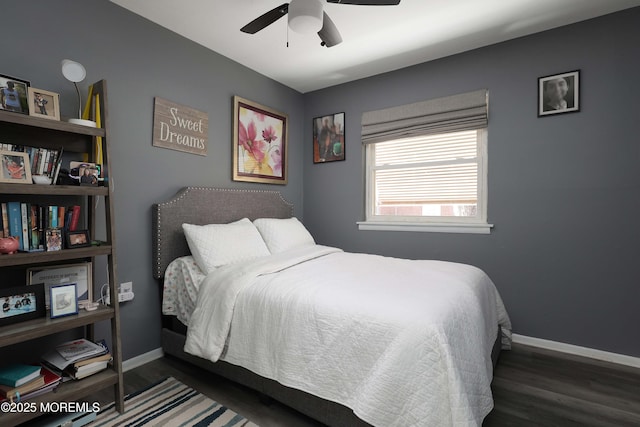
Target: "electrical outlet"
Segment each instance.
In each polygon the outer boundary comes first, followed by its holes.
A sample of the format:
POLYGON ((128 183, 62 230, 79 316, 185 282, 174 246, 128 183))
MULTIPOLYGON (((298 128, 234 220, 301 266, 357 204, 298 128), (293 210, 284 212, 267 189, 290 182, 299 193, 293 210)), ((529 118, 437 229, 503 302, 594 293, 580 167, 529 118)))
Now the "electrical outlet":
MULTIPOLYGON (((132 282, 126 282, 121 284, 120 284, 119 288, 118 299, 119 302, 124 302, 133 300, 135 295, 131 290, 125 292, 124 289, 132 289, 132 282)), ((105 298, 105 304, 108 305, 110 304, 110 295, 109 290, 107 287, 105 298)))
POLYGON ((119 288, 119 292, 122 293, 126 293, 133 292, 132 286, 133 286, 132 282, 130 280, 129 282, 125 282, 120 284, 119 288))

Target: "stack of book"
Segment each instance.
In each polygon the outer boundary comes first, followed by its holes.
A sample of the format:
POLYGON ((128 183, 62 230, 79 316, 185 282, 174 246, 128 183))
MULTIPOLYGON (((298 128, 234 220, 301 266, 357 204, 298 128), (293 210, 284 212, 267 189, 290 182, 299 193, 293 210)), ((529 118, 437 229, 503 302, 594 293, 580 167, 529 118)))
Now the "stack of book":
POLYGON ((62 235, 69 231, 76 231, 81 217, 81 209, 80 205, 65 206, 33 204, 19 201, 0 202, 0 237, 16 236, 19 240, 19 250, 32 252, 52 249, 47 247, 48 238, 56 231, 62 235))
POLYGON ((90 376, 107 368, 112 359, 108 349, 104 343, 97 344, 85 339, 79 339, 63 343, 42 356, 42 363, 47 367, 62 375, 78 380, 90 376))
POLYGON ((25 400, 45 393, 54 390, 60 382, 62 377, 46 367, 19 364, 15 364, 6 367, 0 370, 0 397, 3 401, 7 400, 11 402, 25 400))

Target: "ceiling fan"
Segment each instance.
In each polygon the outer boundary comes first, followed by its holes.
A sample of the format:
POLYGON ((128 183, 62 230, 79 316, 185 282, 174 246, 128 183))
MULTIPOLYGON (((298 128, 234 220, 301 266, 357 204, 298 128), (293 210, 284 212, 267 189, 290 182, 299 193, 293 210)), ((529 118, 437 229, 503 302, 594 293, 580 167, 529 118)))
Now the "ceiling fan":
MULTIPOLYGON (((241 31, 250 34, 254 34, 275 22, 289 13, 288 24, 293 31, 307 34, 316 32, 320 38, 322 46, 331 47, 336 45, 342 42, 342 38, 334 23, 323 10, 323 1, 319 0, 291 0, 291 3, 285 3, 265 13, 241 28, 241 31)), ((398 5, 401 0, 327 0, 328 3, 368 6, 385 6, 398 5)))

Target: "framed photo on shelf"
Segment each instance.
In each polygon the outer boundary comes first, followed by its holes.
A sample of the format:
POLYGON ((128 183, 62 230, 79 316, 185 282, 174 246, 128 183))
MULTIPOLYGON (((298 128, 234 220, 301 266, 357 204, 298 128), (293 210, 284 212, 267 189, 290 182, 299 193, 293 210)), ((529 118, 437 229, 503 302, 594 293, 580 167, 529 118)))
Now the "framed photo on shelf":
POLYGON ((29 81, 24 80, 2 74, 0 74, 0 110, 9 111, 29 115, 28 90, 30 85, 29 81))
POLYGON ((314 163, 321 163, 345 160, 345 112, 313 118, 313 159, 314 163))
POLYGON ((39 283, 43 284, 45 291, 45 305, 50 308, 49 289, 55 285, 75 283, 77 288, 77 296, 78 300, 84 300, 93 301, 92 262, 81 262, 83 263, 68 264, 53 266, 44 266, 27 268, 27 285, 39 283))
POLYGON ((78 310, 77 292, 76 283, 59 285, 50 287, 50 319, 77 314, 78 310))
POLYGON ((31 169, 28 153, 1 150, 0 153, 0 182, 7 183, 13 183, 32 184, 31 169))
POLYGON ((45 90, 29 87, 28 90, 28 94, 29 114, 32 116, 55 120, 60 120, 59 94, 45 90))
POLYGON ((233 144, 233 181, 240 181, 287 185, 288 155, 288 115, 234 95, 233 144))
POLYGON ((59 228, 48 228, 45 232, 46 251, 58 251, 62 249, 62 230, 59 228))
POLYGON ((70 176, 76 179, 80 185, 93 186, 98 186, 100 173, 101 172, 100 165, 95 163, 83 162, 72 161, 70 164, 71 171, 70 172, 70 176))
POLYGON ((542 77, 538 78, 538 117, 580 111, 580 70, 574 71, 542 77))
POLYGON ((16 323, 45 316, 46 310, 43 283, 28 286, 24 286, 0 289, 0 298, 2 309, 0 312, 0 326, 16 323))
POLYGON ((65 248, 69 249, 74 248, 86 247, 91 246, 91 241, 89 237, 89 233, 88 230, 79 230, 75 231, 68 231, 65 237, 66 238, 65 243, 65 248))

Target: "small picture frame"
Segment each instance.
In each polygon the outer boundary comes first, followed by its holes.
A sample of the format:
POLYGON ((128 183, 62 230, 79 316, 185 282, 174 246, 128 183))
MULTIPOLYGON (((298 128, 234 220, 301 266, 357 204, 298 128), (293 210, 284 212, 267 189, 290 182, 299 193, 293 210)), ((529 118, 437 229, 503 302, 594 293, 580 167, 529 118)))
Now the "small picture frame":
POLYGON ((99 178, 101 171, 101 166, 95 163, 83 162, 72 161, 70 164, 71 171, 70 172, 70 176, 78 181, 81 186, 99 186, 99 178))
POLYGON ((46 244, 46 251, 58 251, 62 249, 62 230, 59 228, 48 228, 45 232, 46 240, 45 238, 46 244))
POLYGON ((322 163, 345 160, 345 112, 313 118, 313 163, 322 163))
POLYGON ((44 317, 46 312, 45 305, 44 288, 43 284, 35 284, 31 286, 24 286, 0 289, 0 305, 2 305, 0 312, 0 326, 16 323, 41 317, 44 317))
POLYGON ((76 283, 68 284, 53 286, 50 289, 50 318, 54 319, 55 318, 77 314, 78 312, 77 292, 76 283))
POLYGON ((29 87, 28 92, 29 114, 32 116, 54 120, 60 120, 59 94, 41 89, 29 87))
POLYGON ((0 153, 0 182, 5 183, 11 183, 32 184, 30 160, 28 153, 1 150, 0 153))
POLYGON ((580 111, 580 70, 568 72, 538 78, 538 117, 580 111))
POLYGON ((0 110, 2 110, 29 115, 28 90, 31 82, 6 75, 0 74, 0 110))
POLYGON ((74 231, 69 231, 66 233, 65 248, 68 249, 76 248, 85 247, 91 246, 91 242, 88 230, 78 230, 74 231))

